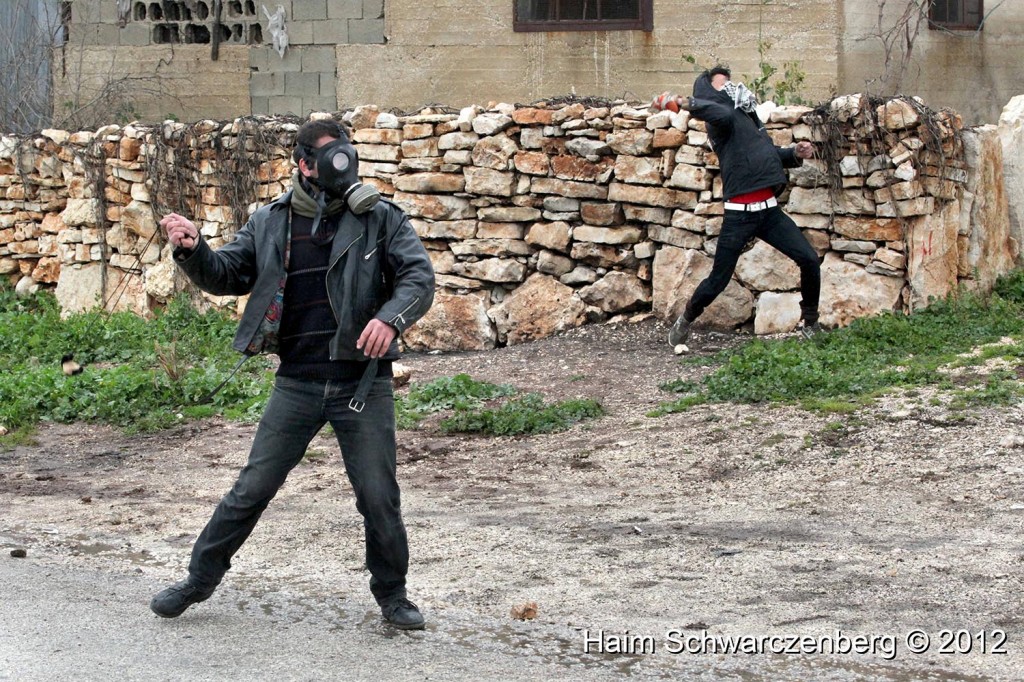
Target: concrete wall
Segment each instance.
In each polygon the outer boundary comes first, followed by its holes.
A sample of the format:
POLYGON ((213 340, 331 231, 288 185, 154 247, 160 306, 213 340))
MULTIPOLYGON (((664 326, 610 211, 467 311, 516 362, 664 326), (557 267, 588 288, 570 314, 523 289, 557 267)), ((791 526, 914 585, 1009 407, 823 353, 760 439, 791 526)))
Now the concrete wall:
POLYGON ((195 117, 226 119, 248 114, 250 109, 249 80, 249 49, 244 46, 221 46, 219 61, 210 61, 210 45, 157 45, 145 47, 113 45, 78 48, 69 52, 65 60, 54 69, 53 84, 55 108, 65 107, 76 99, 83 104, 94 100, 104 83, 119 82, 125 87, 124 96, 105 96, 95 103, 105 114, 101 120, 126 122, 137 119, 159 121, 172 115, 184 121, 195 117))
POLYGON ((523 102, 573 93, 586 96, 647 98, 661 90, 689 91, 698 68, 683 59, 691 54, 702 67, 721 61, 729 64, 738 77, 757 74, 759 30, 772 47, 766 58, 775 65, 796 59, 807 73, 805 95, 813 101, 828 98, 838 75, 837 34, 841 18, 833 0, 805 0, 801 2, 776 2, 762 9, 759 2, 743 2, 654 0, 654 32, 641 31, 521 33, 512 32, 512 0, 480 0, 469 13, 464 2, 451 0, 424 3, 417 0, 388 0, 385 9, 385 45, 338 45, 338 103, 343 108, 357 102, 373 101, 385 106, 408 107, 436 101, 459 105, 490 100, 523 102))
MULTIPOLYGON (((935 107, 948 107, 960 112, 967 124, 995 123, 1004 105, 1014 96, 1024 91, 1024 5, 1020 2, 987 2, 984 7, 991 13, 981 32, 954 32, 931 30, 923 24, 899 91, 916 93, 935 107)), ((842 3, 845 28, 840 46, 838 89, 842 92, 868 91, 884 95, 892 94, 892 89, 878 79, 884 71, 884 52, 879 38, 877 0, 857 0, 842 3)), ((891 26, 906 0, 888 3, 883 25, 891 26)))

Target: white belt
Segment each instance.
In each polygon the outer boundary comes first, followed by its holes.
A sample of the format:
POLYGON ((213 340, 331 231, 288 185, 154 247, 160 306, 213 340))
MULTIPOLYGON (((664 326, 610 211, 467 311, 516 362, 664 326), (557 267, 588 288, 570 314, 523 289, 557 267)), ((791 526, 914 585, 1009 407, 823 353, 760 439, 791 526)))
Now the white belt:
POLYGON ((748 203, 741 203, 725 202, 723 207, 727 210, 731 210, 753 212, 765 210, 774 207, 778 205, 777 199, 773 197, 762 202, 748 203))

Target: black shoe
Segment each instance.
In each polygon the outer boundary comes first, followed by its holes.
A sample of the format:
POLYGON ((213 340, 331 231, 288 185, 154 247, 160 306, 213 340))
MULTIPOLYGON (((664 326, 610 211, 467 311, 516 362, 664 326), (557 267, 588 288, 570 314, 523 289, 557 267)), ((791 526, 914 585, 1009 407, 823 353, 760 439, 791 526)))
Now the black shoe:
POLYGON ((689 335, 691 322, 685 319, 684 315, 680 315, 675 321, 670 330, 668 338, 669 344, 674 347, 685 342, 689 335))
POLYGON ((171 586, 157 593, 153 598, 150 605, 151 610, 159 616, 166 618, 173 618, 182 614, 190 605, 207 600, 213 593, 216 588, 200 588, 191 582, 191 579, 187 579, 171 586))
POLYGON ((810 340, 821 334, 823 330, 821 326, 817 321, 809 324, 805 323, 800 330, 802 337, 807 340, 810 340))
POLYGON ((424 618, 415 604, 403 597, 386 602, 381 605, 383 619, 395 627, 405 630, 423 629, 425 624, 424 618))

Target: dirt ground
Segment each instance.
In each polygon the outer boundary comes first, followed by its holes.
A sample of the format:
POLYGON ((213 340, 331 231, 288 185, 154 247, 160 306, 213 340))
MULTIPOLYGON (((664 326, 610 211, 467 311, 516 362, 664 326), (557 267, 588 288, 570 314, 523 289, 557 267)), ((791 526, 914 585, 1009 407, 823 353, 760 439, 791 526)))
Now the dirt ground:
MULTIPOLYGON (((544 394, 546 398, 595 397, 608 415, 559 434, 505 438, 441 434, 434 426, 399 433, 399 474, 411 547, 410 594, 431 621, 426 636, 458 637, 479 619, 497 633, 490 643, 585 671, 587 667, 634 676, 681 677, 695 666, 744 679, 1021 679, 1024 570, 1024 444, 1021 407, 951 411, 936 393, 893 394, 850 415, 829 415, 762 405, 711 405, 657 418, 645 414, 669 396, 657 386, 676 377, 698 378, 707 369, 682 364, 665 343, 665 325, 650 321, 587 326, 538 342, 481 353, 407 354, 416 382, 459 373, 544 394), (874 638, 874 653, 678 654, 684 637, 744 636, 841 640, 840 636, 874 638), (524 623, 511 619, 511 608, 536 601, 537 618, 524 623), (650 638, 646 648, 630 651, 628 636, 650 638), (741 674, 757 658, 758 673, 741 674), (929 636, 923 654, 911 649, 929 636)), ((34 560, 170 581, 184 576, 191 543, 244 462, 255 426, 208 419, 154 434, 129 437, 107 427, 44 426, 35 443, 0 455, 0 547, 24 549, 34 560)), ((264 596, 281 590, 326 596, 359 615, 351 625, 359 628, 372 612, 363 565, 362 529, 333 439, 321 434, 237 557, 225 582, 264 596)), ((690 345, 693 353, 712 353, 747 337, 698 330, 690 345)))

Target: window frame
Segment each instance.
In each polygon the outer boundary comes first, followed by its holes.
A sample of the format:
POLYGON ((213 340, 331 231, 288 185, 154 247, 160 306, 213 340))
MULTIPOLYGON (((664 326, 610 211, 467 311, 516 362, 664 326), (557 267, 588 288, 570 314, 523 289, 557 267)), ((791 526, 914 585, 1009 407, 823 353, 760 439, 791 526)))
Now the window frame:
MULTIPOLYGON (((928 16, 928 26, 930 30, 967 31, 977 32, 983 29, 985 16, 984 7, 984 0, 977 0, 978 6, 978 24, 972 24, 961 22, 957 23, 937 21, 933 18, 933 12, 935 8, 935 0, 929 1, 928 16)), ((967 16, 966 4, 972 0, 954 0, 961 5, 961 17, 967 16)))
POLYGON ((635 19, 587 20, 520 20, 517 1, 513 0, 513 31, 518 32, 545 32, 638 30, 646 32, 653 32, 653 0, 636 0, 639 10, 639 17, 635 19))

